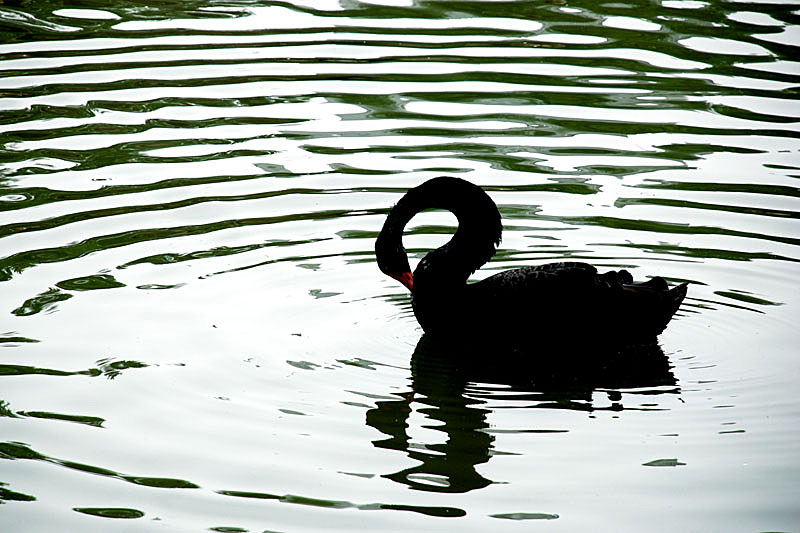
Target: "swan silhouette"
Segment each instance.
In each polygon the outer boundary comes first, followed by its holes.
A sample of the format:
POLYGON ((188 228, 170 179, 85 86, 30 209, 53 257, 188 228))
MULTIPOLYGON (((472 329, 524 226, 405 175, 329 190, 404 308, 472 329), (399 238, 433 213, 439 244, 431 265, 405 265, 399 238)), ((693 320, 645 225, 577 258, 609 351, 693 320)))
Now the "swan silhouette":
POLYGON ((548 340, 567 343, 620 344, 651 342, 665 329, 686 295, 686 282, 670 289, 663 278, 656 277, 636 284, 627 270, 611 271, 600 274, 594 266, 579 262, 561 262, 506 270, 475 283, 467 283, 468 277, 492 257, 501 240, 502 226, 500 214, 493 200, 479 187, 463 179, 445 176, 434 178, 409 190, 391 210, 375 243, 376 260, 381 271, 400 282, 410 290, 414 314, 426 334, 462 339, 516 344, 548 340), (430 208, 446 209, 458 219, 458 228, 449 242, 425 255, 412 274, 402 240, 403 229, 417 213, 430 208))

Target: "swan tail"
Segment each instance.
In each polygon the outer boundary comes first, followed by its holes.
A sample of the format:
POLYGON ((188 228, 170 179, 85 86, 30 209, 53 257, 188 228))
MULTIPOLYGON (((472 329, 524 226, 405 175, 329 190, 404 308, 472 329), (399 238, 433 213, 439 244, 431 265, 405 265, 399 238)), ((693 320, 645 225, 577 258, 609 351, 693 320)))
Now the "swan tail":
MULTIPOLYGON (((663 286, 665 292, 664 297, 664 301, 662 309, 662 318, 660 326, 660 331, 664 330, 680 307, 687 294, 688 283, 683 283, 673 288, 669 289, 665 281, 661 278, 653 278, 659 279, 663 286)), ((654 280, 650 280, 652 283, 654 280)))
POLYGON ((670 318, 676 313, 687 294, 688 284, 685 282, 673 288, 668 290, 668 300, 669 304, 667 310, 670 318))
POLYGON ((645 304, 645 308, 650 308, 652 312, 641 315, 642 320, 640 324, 643 333, 647 332, 646 335, 658 335, 665 329, 682 303, 687 293, 688 283, 683 283, 670 289, 666 281, 660 277, 654 277, 647 281, 633 284, 634 291, 642 296, 649 295, 644 299, 650 303, 645 304), (650 318, 642 318, 647 314, 650 318))

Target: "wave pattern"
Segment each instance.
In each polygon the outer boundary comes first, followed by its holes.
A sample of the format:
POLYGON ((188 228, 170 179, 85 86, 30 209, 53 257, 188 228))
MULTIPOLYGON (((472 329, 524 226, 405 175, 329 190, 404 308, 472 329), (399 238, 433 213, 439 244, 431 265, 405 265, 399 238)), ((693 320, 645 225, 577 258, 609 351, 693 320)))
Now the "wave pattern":
MULTIPOLYGON (((375 213, 386 205, 382 189, 401 190, 433 172, 459 173, 492 189, 536 184, 567 188, 547 206, 563 224, 579 208, 590 223, 607 227, 616 219, 641 226, 690 218, 719 238, 733 228, 753 236, 752 245, 777 256, 792 257, 770 237, 780 236, 794 246, 797 144, 796 63, 781 57, 790 52, 792 28, 780 21, 790 13, 779 7, 725 13, 725 27, 708 27, 720 10, 685 2, 654 8, 648 17, 619 8, 620 14, 601 14, 582 8, 549 6, 523 9, 513 18, 501 15, 505 8, 484 5, 477 14, 418 9, 367 6, 314 11, 307 6, 231 7, 198 4, 185 13, 82 11, 49 15, 65 25, 6 10, 6 22, 38 32, 80 33, 83 38, 8 43, 2 46, 4 182, 4 279, 39 262, 64 261, 111 248, 147 242, 146 253, 157 252, 168 235, 180 235, 183 247, 200 237, 251 224, 268 233, 294 235, 297 222, 331 217, 330 210, 305 210, 313 194, 333 191, 339 209, 362 215, 361 230, 377 227, 375 213), (277 222, 258 215, 275 212, 269 197, 284 203, 290 194, 299 208, 285 211, 277 222), (751 183, 755 174, 763 179, 757 192, 716 190, 716 184, 751 183), (586 198, 570 194, 584 183, 599 205, 586 210, 586 198), (33 233, 40 248, 30 249, 33 233), (763 209, 765 202, 785 209, 763 209)), ((514 197, 542 205, 548 198, 514 192, 514 197)), ((723 238, 715 242, 725 250, 743 247, 723 238)), ((363 242, 355 242, 347 251, 369 253, 363 242)), ((526 213, 526 221, 555 223, 526 213)), ((522 242, 515 232, 510 249, 522 242)))
MULTIPOLYGON (((469 479, 443 473, 434 455, 460 451, 419 443, 399 430, 415 407, 391 389, 403 388, 418 331, 401 288, 378 276, 371 247, 387 211, 406 189, 439 174, 457 175, 484 186, 499 204, 505 228, 503 248, 480 276, 515 264, 570 259, 665 274, 669 280, 693 283, 679 326, 666 341, 699 354, 672 360, 686 394, 718 379, 719 345, 731 348, 741 371, 752 343, 743 332, 757 321, 767 353, 785 354, 794 341, 787 333, 798 298, 795 288, 800 258, 800 124, 797 4, 672 0, 650 3, 297 0, 292 2, 229 2, 81 3, 80 10, 41 3, 0 5, 0 274, 2 339, 8 361, 0 369, 9 396, 0 405, 12 432, 2 459, 25 459, 12 478, 43 462, 85 472, 130 481, 140 465, 86 466, 119 458, 105 451, 78 462, 52 458, 78 454, 46 429, 65 421, 81 422, 68 442, 98 442, 78 431, 104 431, 109 445, 168 424, 139 421, 114 433, 114 420, 128 420, 133 412, 127 404, 111 407, 69 397, 79 381, 109 402, 172 386, 179 369, 191 374, 172 410, 163 391, 142 409, 151 416, 240 430, 264 414, 251 401, 282 407, 267 417, 281 429, 259 434, 295 466, 278 468, 273 489, 239 479, 234 491, 219 473, 174 459, 184 443, 205 437, 195 428, 160 440, 149 452, 164 457, 157 477, 199 488, 207 475, 215 493, 245 500, 299 503, 314 508, 394 509, 418 515, 564 519, 548 509, 509 511, 496 502, 468 511, 421 497, 403 497, 382 485, 381 504, 351 504, 374 498, 350 480, 369 479, 383 467, 378 458, 365 472, 342 456, 324 457, 324 473, 308 475, 345 496, 311 495, 314 485, 289 481, 307 474, 297 438, 303 413, 328 417, 309 431, 317 442, 306 452, 321 454, 327 438, 346 448, 355 438, 336 429, 358 409, 369 407, 366 429, 389 437, 369 449, 402 450, 424 466, 383 476, 422 492, 467 492, 490 483, 474 469, 499 450, 501 429, 478 439, 486 455, 461 457, 469 479), (241 392, 232 424, 222 416, 236 379, 258 390, 249 371, 268 383, 313 370, 253 399, 241 392), (354 392, 345 383, 365 379, 365 369, 379 372, 354 392), (28 391, 52 383, 50 392, 36 402, 28 391), (326 410, 320 396, 340 397, 339 407, 326 410), (211 414, 189 416, 197 399, 211 414), (123 363, 111 377, 104 370, 115 361, 123 363), (211 368, 220 374, 212 385, 205 381, 211 368)), ((486 413, 521 404, 500 390, 467 387, 455 398, 466 428, 447 418, 444 431, 466 446, 489 428, 472 403, 489 402, 486 413)), ((405 245, 416 258, 445 238, 455 221, 445 213, 425 213, 409 229, 405 245)), ((521 396, 539 412, 611 410, 595 392, 577 397, 521 396)), ((74 523, 88 515, 134 518, 167 511, 149 499, 147 512, 90 499, 74 503, 74 523)), ((650 391, 665 410, 674 410, 675 383, 668 379, 650 391)), ((634 411, 653 407, 635 390, 623 400, 634 411)), ((177 525, 220 526, 204 516, 175 518, 177 525)), ((254 451, 240 443, 234 467, 247 468, 254 451)), ((273 527, 297 527, 291 511, 280 511, 273 527)), ((773 369, 797 369, 786 355, 774 355, 773 369)), ((50 473, 29 489, 46 500, 50 473)), ((37 498, 0 486, 2 500, 37 498)), ((384 523, 429 529, 430 521, 384 523)), ((446 418, 447 408, 436 403, 434 419, 446 418)), ((734 395, 722 384, 708 396, 734 395)), ((761 379, 783 384, 777 371, 761 379)), ((29 516, 18 506, 9 516, 29 516)))

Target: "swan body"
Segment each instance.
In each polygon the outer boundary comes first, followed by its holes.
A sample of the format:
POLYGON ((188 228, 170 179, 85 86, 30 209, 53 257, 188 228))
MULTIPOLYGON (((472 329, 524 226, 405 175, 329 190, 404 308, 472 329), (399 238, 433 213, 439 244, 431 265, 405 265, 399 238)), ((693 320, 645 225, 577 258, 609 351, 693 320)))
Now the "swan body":
POLYGON ((561 262, 508 270, 474 283, 467 283, 468 277, 492 257, 501 240, 502 224, 496 205, 481 188, 460 178, 437 177, 409 190, 391 210, 375 243, 377 263, 382 272, 398 280, 411 291, 412 306, 418 322, 427 334, 500 342, 534 342, 545 339, 568 342, 582 341, 590 343, 635 343, 652 341, 664 330, 686 295, 687 283, 670 288, 660 276, 641 283, 634 283, 631 274, 625 270, 600 273, 591 265, 578 262, 561 262), (430 208, 450 210, 458 219, 458 228, 450 241, 425 255, 412 275, 402 240, 403 229, 415 214, 430 208))

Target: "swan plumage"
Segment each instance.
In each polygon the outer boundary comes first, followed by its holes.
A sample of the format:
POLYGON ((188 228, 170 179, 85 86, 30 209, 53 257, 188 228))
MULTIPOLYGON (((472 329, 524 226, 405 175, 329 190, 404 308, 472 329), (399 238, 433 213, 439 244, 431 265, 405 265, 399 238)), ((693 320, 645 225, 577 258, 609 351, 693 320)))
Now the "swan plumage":
POLYGON ((376 260, 381 271, 399 281, 410 290, 414 313, 425 333, 472 339, 493 339, 497 341, 532 342, 545 337, 592 342, 639 342, 653 340, 665 329, 686 295, 686 282, 670 289, 664 278, 654 277, 645 282, 635 283, 627 269, 600 273, 594 266, 580 262, 559 262, 507 270, 474 283, 467 283, 469 276, 493 256, 501 240, 502 222, 496 204, 483 189, 463 179, 443 176, 431 179, 409 190, 390 211, 375 244, 376 260), (458 228, 447 243, 423 256, 412 275, 402 240, 403 230, 414 215, 428 208, 446 209, 458 219, 458 228))

